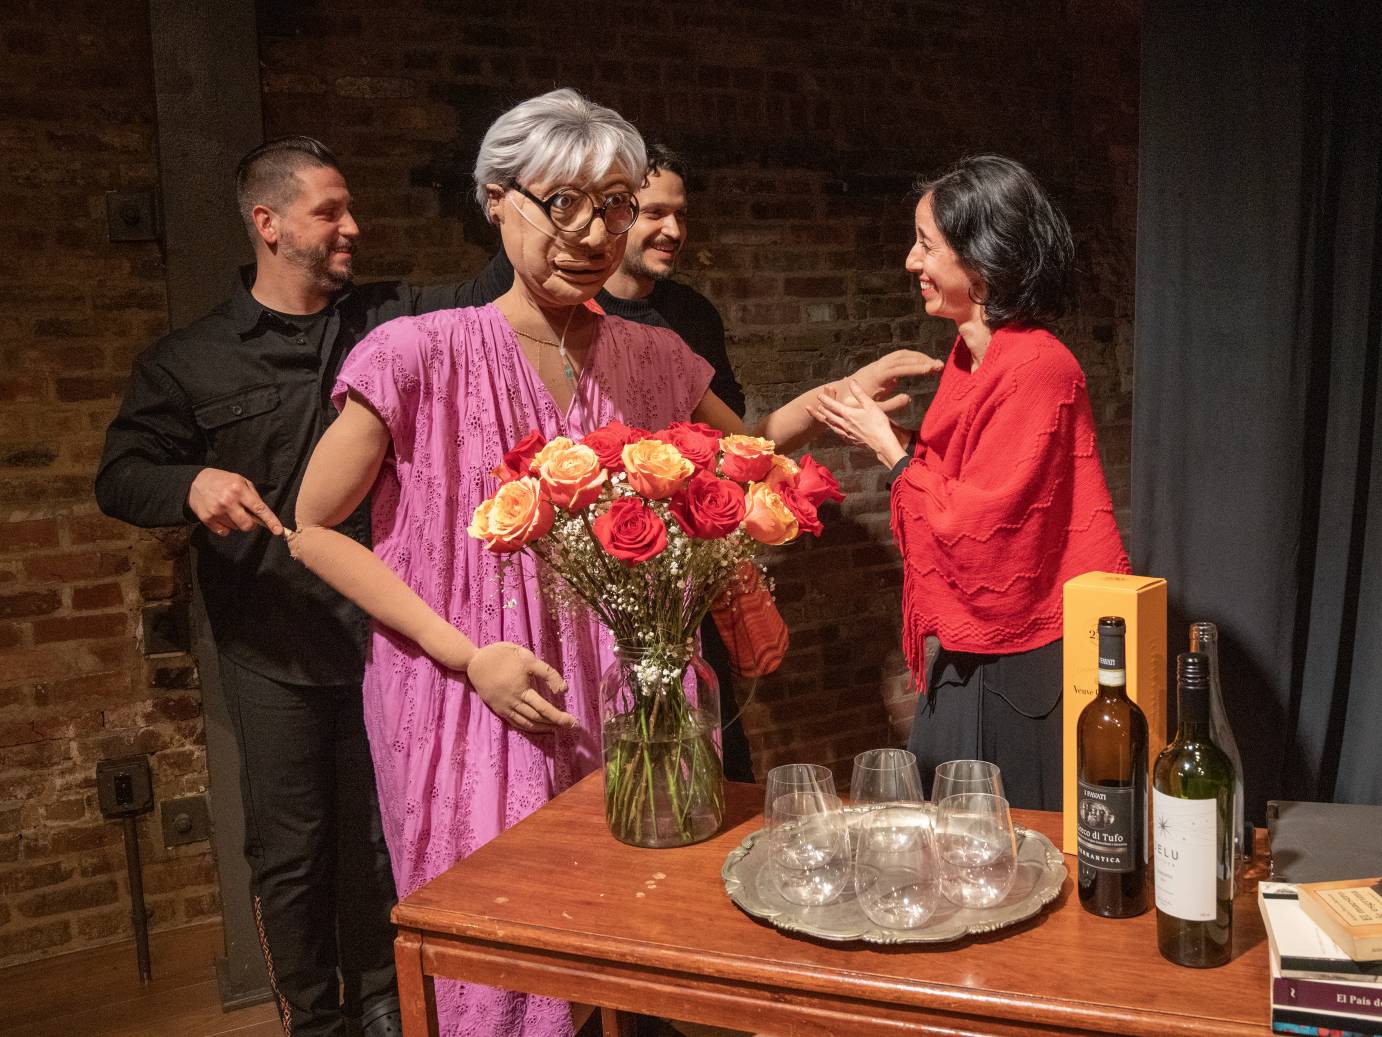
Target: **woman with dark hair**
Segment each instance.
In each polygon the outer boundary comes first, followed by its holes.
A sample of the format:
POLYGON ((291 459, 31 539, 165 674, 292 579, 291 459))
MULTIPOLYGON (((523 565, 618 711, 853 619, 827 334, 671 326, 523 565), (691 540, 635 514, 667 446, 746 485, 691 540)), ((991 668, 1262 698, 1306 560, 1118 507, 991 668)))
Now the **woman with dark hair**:
POLYGON ((892 528, 904 562, 903 645, 912 672, 923 679, 926 637, 935 635, 940 642, 908 742, 927 779, 937 763, 954 758, 988 759, 1002 768, 1006 793, 1016 807, 1061 809, 1062 592, 1066 580, 1089 571, 1130 571, 1100 463, 1084 375, 1075 359, 1047 327, 1068 305, 1073 249, 1069 225, 1026 168, 1001 156, 977 156, 920 185, 915 240, 905 268, 917 276, 926 314, 955 322, 958 334, 920 431, 901 430, 860 390, 849 401, 822 396, 816 413, 843 438, 869 448, 892 472, 892 528))

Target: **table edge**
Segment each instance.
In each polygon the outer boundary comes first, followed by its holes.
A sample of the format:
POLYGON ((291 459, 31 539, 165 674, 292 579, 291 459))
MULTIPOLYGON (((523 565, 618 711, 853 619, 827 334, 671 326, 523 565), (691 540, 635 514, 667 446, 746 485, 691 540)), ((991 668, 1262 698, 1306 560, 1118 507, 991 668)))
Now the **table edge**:
MULTIPOLYGON (((1137 1009, 1091 1001, 1064 1000, 1042 995, 916 980, 908 982, 872 978, 866 974, 794 964, 783 973, 793 976, 793 989, 837 1001, 881 1001, 908 1009, 925 1009, 990 1016, 1003 1021, 1064 1025, 1100 1032, 1119 1032, 1110 1028, 1134 1023, 1139 1033, 1203 1033, 1212 1021, 1214 1033, 1263 1035, 1270 1032, 1270 1012, 1259 1023, 1225 1016, 1137 1009)), ((407 920, 396 908, 395 921, 402 937, 419 940, 424 958, 430 946, 464 945, 499 952, 509 948, 558 960, 572 960, 606 968, 655 971, 665 978, 682 976, 770 989, 773 984, 762 977, 762 960, 717 952, 698 952, 695 969, 687 968, 676 949, 640 941, 582 934, 529 923, 505 924, 497 931, 491 918, 482 924, 468 923, 462 913, 454 911, 450 930, 439 930, 434 916, 427 925, 407 920)))

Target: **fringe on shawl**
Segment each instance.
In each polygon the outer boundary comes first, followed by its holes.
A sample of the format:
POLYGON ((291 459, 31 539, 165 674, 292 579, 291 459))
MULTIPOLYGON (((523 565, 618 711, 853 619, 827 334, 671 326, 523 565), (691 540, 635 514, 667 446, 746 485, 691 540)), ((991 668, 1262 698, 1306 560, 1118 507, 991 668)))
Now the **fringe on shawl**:
POLYGON ((929 631, 923 628, 923 619, 921 614, 919 589, 908 580, 904 573, 902 609, 902 649, 906 663, 912 675, 912 684, 917 693, 924 697, 927 693, 926 654, 926 641, 929 631))

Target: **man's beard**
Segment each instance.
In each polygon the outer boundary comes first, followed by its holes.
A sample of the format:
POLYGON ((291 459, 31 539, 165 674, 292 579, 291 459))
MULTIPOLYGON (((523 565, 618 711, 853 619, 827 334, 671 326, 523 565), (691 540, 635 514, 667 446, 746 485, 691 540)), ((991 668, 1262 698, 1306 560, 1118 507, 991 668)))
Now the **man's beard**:
MULTIPOLYGON (((622 265, 625 272, 635 277, 644 277, 654 280, 664 280, 669 279, 673 276, 680 250, 674 252, 672 262, 664 268, 660 267, 655 269, 648 265, 645 259, 646 249, 640 249, 635 252, 626 252, 622 265)), ((654 243, 650 242, 649 247, 654 243)))
POLYGON ((352 257, 348 257, 344 273, 333 270, 331 266, 333 250, 326 247, 301 247, 291 235, 285 233, 282 238, 281 251, 283 259, 306 272, 315 287, 328 291, 334 291, 344 286, 351 279, 352 257))

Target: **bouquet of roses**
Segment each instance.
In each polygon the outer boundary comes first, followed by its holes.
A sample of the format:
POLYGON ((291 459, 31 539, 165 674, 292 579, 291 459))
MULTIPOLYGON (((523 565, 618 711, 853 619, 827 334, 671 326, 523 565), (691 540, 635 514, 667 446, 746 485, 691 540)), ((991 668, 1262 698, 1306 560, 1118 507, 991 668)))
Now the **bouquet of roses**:
POLYGON ((579 442, 531 433, 506 454, 494 473, 501 486, 475 510, 468 532, 498 554, 529 550, 543 561, 544 589, 560 603, 582 602, 607 626, 631 667, 625 703, 612 715, 604 702, 607 816, 617 837, 635 836, 659 790, 649 776, 656 769, 685 824, 698 793, 697 770, 708 771, 713 756, 715 806, 719 807, 719 765, 711 731, 683 691, 695 636, 705 614, 741 582, 759 546, 787 544, 803 533, 821 534, 817 508, 827 500, 844 500, 833 474, 808 456, 799 464, 776 452, 773 441, 746 435, 724 435, 706 424, 678 422, 654 433, 615 421, 588 434, 579 442), (653 746, 673 746, 670 759, 653 746))

